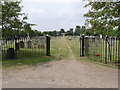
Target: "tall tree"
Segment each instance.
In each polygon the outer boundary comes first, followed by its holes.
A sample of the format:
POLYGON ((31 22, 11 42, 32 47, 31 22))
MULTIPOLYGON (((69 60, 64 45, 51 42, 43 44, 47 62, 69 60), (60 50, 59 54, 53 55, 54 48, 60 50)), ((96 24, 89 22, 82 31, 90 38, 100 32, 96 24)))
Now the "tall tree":
POLYGON ((60 30, 59 36, 60 35, 63 33, 65 33, 65 31, 62 27, 60 30))
POLYGON ((73 32, 73 28, 70 28, 70 35, 71 35, 75 34, 73 32))
POLYGON ((91 2, 88 4, 84 6, 86 7, 91 6, 91 10, 89 10, 89 12, 83 15, 86 17, 88 17, 88 19, 86 21, 85 25, 89 26, 91 25, 90 29, 91 28, 92 31, 93 29, 94 33, 94 34, 98 34, 96 33, 106 35, 106 34, 109 35, 113 35, 114 30, 118 30, 119 33, 120 29, 119 31, 118 27, 120 23, 120 17, 119 19, 120 15, 120 2, 91 2))
POLYGON ((80 31, 81 27, 80 26, 76 26, 75 31, 74 35, 75 34, 76 35, 80 35, 80 31))
POLYGON ((85 26, 82 26, 80 30, 80 34, 83 34, 85 32, 86 28, 85 26))
POLYGON ((26 15, 24 14, 26 13, 21 13, 22 9, 23 6, 20 6, 20 3, 22 2, 4 2, 3 0, 2 5, 2 27, 3 37, 6 37, 12 35, 9 33, 13 30, 21 30, 25 27, 23 26, 27 24, 26 20, 28 19, 26 15), (20 19, 20 15, 21 17, 23 19, 20 19))

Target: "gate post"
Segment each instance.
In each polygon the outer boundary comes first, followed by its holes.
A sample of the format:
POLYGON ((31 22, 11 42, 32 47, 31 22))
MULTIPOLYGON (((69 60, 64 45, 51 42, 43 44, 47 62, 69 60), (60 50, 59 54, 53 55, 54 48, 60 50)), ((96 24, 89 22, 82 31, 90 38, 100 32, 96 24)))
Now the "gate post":
MULTIPOLYGON (((119 48, 118 53, 118 65, 120 65, 120 37, 119 35, 119 39, 118 50, 119 48)), ((120 66, 119 67, 120 69, 120 66)))
POLYGON ((108 36, 106 34, 105 43, 105 64, 107 64, 107 53, 108 55, 107 50, 107 45, 108 41, 107 43, 108 39, 108 36))
POLYGON ((50 36, 47 35, 46 38, 46 56, 50 56, 50 36))
POLYGON ((85 55, 88 56, 89 56, 89 38, 87 37, 85 37, 85 55))
POLYGON ((84 34, 82 34, 82 56, 84 56, 84 34))

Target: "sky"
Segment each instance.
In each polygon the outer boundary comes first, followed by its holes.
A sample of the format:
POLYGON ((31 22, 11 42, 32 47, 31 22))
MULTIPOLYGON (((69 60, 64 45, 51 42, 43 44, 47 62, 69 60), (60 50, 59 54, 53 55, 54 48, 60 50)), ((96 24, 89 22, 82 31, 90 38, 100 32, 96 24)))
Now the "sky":
POLYGON ((85 20, 86 19, 83 15, 88 12, 89 8, 84 8, 84 5, 88 3, 88 2, 83 1, 79 0, 23 0, 22 3, 23 8, 22 12, 23 12, 27 13, 28 17, 28 22, 34 24, 36 24, 36 26, 32 27, 32 29, 36 29, 40 31, 52 31, 56 30, 58 31, 62 28, 64 28, 66 31, 70 29, 70 28, 74 28, 78 25, 82 26, 83 24, 84 26, 85 20))

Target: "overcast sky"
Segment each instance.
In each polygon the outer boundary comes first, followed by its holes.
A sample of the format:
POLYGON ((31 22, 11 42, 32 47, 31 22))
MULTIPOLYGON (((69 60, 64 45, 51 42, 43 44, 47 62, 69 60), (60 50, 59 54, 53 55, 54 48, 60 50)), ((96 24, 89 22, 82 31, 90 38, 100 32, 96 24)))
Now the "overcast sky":
POLYGON ((57 31, 61 29, 62 28, 66 29, 64 30, 69 30, 70 28, 74 28, 77 26, 75 25, 80 25, 80 26, 84 25, 85 19, 86 18, 82 15, 89 11, 89 9, 88 8, 84 8, 84 5, 88 3, 88 2, 83 1, 79 0, 28 0, 30 1, 26 0, 23 0, 22 5, 24 6, 23 8, 23 12, 28 13, 28 22, 32 23, 37 25, 38 26, 34 26, 33 29, 36 29, 42 31, 57 30, 57 31))

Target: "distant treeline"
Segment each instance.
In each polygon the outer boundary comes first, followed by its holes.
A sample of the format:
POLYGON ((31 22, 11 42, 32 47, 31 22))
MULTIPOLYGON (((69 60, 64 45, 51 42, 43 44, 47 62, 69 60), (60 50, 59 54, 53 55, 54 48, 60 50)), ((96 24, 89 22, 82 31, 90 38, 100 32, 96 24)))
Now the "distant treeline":
POLYGON ((76 26, 76 28, 75 29, 71 28, 68 30, 67 31, 62 28, 58 31, 58 30, 51 31, 47 31, 43 32, 44 35, 48 35, 47 34, 51 36, 56 36, 69 35, 77 35, 77 36, 82 34, 85 33, 86 29, 85 30, 85 26, 80 27, 82 26, 76 26))
POLYGON ((55 36, 70 35, 79 35, 85 33, 85 29, 86 31, 85 26, 79 27, 81 26, 76 26, 75 30, 72 28, 71 28, 68 30, 67 31, 62 28, 60 30, 56 30, 52 31, 53 30, 49 31, 46 31, 42 32, 38 30, 33 30, 29 27, 30 28, 26 27, 28 28, 24 28, 24 30, 7 30, 5 31, 4 29, 4 32, 2 34, 3 37, 14 37, 12 38, 17 37, 27 37, 28 36, 28 32, 30 37, 39 36, 46 36, 47 34, 51 36, 55 36))

